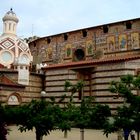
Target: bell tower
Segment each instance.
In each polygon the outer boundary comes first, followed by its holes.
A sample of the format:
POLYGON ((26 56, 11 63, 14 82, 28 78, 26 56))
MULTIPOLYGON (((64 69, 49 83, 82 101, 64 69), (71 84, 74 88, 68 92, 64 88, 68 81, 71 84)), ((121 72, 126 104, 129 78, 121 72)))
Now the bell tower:
POLYGON ((8 35, 6 34, 10 35, 9 34, 16 36, 16 30, 18 21, 19 21, 17 17, 16 16, 16 15, 13 11, 11 7, 10 11, 8 11, 5 15, 2 20, 3 20, 3 34, 1 35, 8 35))

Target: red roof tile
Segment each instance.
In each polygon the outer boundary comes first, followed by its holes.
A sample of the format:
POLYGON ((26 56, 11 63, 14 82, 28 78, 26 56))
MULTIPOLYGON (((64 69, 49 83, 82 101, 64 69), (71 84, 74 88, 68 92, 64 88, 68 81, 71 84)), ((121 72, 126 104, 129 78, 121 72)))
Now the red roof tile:
POLYGON ((0 68, 4 68, 5 67, 1 64, 0 63, 0 68))
POLYGON ((82 66, 80 67, 85 66, 94 66, 99 64, 108 63, 113 63, 121 61, 127 61, 131 60, 140 59, 140 55, 126 55, 124 56, 109 57, 105 58, 97 59, 86 61, 71 62, 60 64, 53 64, 49 65, 42 69, 44 69, 44 70, 57 68, 70 67, 75 67, 79 66, 77 67, 82 66))
POLYGON ((7 86, 20 87, 25 87, 23 85, 16 83, 3 74, 1 75, 0 76, 0 85, 7 86))

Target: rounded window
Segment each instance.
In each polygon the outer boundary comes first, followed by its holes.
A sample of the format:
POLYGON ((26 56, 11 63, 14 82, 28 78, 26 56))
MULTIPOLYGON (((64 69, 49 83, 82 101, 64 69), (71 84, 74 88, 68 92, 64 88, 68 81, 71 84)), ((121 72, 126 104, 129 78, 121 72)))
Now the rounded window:
POLYGON ((8 65, 12 63, 14 59, 14 56, 13 55, 10 51, 4 50, 2 52, 1 50, 0 56, 0 60, 3 65, 8 65))
POLYGON ((22 64, 27 64, 28 66, 29 62, 29 58, 26 54, 22 54, 19 59, 19 63, 22 64))
POLYGON ((5 62, 9 62, 12 58, 12 54, 10 52, 6 51, 2 53, 1 56, 2 60, 5 62))
POLYGON ((74 54, 76 59, 76 60, 81 61, 79 60, 84 60, 85 56, 85 52, 81 49, 77 49, 74 54))

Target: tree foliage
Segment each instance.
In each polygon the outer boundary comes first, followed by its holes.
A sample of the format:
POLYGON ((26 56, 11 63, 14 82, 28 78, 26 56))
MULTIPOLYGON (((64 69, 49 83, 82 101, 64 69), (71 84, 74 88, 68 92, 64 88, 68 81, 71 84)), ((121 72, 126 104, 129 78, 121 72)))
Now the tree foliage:
POLYGON ((11 114, 9 117, 7 116, 8 119, 6 120, 11 120, 19 126, 19 129, 21 132, 26 131, 33 130, 35 127, 36 136, 36 140, 41 140, 44 135, 48 135, 53 130, 55 130, 60 117, 60 113, 61 111, 59 106, 55 105, 50 102, 47 102, 42 100, 40 101, 33 100, 28 104, 27 104, 13 108, 9 108, 9 110, 7 110, 7 115, 11 113, 11 114), (13 119, 13 115, 15 115, 15 119, 13 119))
MULTIPOLYGON (((84 95, 81 99, 81 102, 79 102, 79 105, 75 106, 73 110, 75 110, 75 113, 73 114, 74 118, 73 117, 74 121, 75 127, 77 127, 81 129, 88 128, 99 129, 103 129, 107 123, 107 121, 109 117, 111 114, 109 106, 105 105, 97 104, 94 103, 94 98, 92 97, 84 97, 84 95)), ((84 81, 80 80, 75 85, 70 82, 71 81, 66 81, 65 86, 65 90, 71 92, 71 99, 73 99, 73 95, 77 92, 82 91, 82 90, 84 86, 84 81)), ((71 105, 72 104, 72 100, 70 100, 71 105)))
POLYGON ((106 123, 109 119, 110 115, 111 117, 111 112, 109 106, 107 105, 96 104, 93 109, 91 116, 90 124, 92 128, 97 129, 103 129, 105 127, 106 123))
POLYGON ((112 81, 109 88, 110 92, 118 94, 118 97, 120 97, 120 96, 124 98, 124 104, 121 106, 117 108, 116 114, 113 119, 113 121, 112 123, 108 122, 106 125, 106 127, 104 130, 104 131, 107 136, 109 132, 110 133, 121 129, 129 129, 130 131, 133 129, 137 131, 138 133, 140 130, 140 97, 137 93, 139 92, 140 88, 140 76, 135 77, 135 76, 128 74, 129 75, 125 75, 121 77, 120 76, 120 81, 112 81))
POLYGON ((4 119, 5 114, 4 109, 4 108, 0 103, 0 139, 3 140, 7 140, 6 136, 8 132, 7 130, 6 123, 4 119))

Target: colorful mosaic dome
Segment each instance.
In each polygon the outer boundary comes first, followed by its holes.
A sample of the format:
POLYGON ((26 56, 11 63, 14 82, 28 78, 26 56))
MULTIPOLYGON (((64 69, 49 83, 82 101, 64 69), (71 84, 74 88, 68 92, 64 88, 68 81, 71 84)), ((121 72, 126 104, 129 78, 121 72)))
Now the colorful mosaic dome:
POLYGON ((11 10, 7 12, 5 16, 3 18, 4 26, 3 33, 0 37, 0 64, 5 65, 3 66, 16 65, 30 65, 30 63, 32 60, 32 56, 30 52, 30 50, 28 44, 21 39, 17 37, 16 32, 16 28, 18 21, 18 19, 12 9, 11 10))

